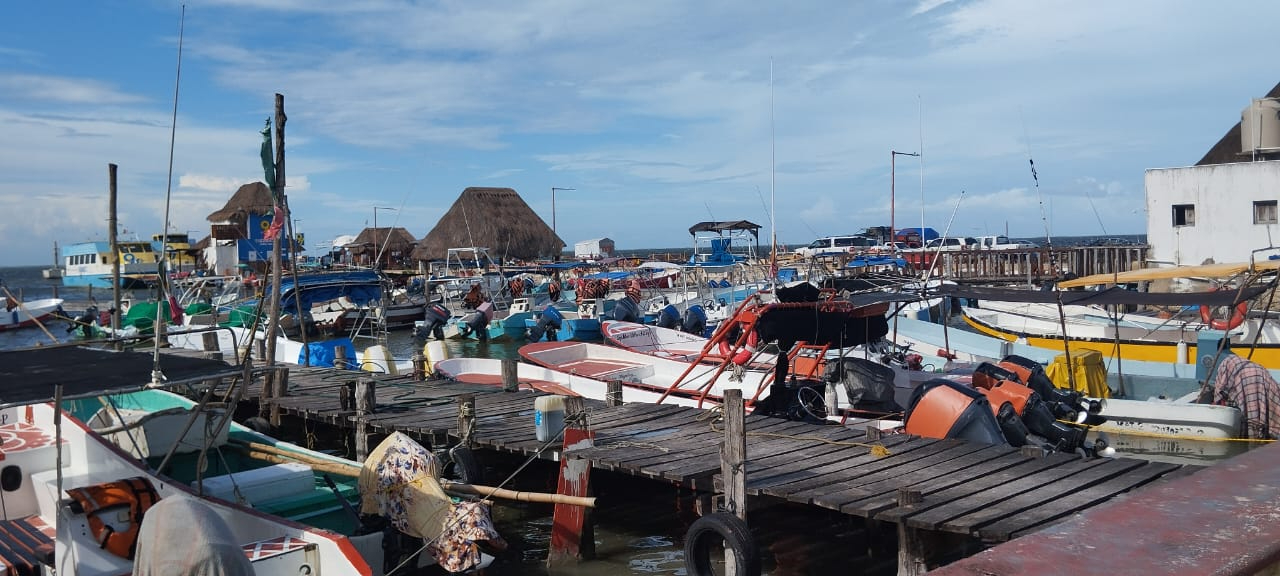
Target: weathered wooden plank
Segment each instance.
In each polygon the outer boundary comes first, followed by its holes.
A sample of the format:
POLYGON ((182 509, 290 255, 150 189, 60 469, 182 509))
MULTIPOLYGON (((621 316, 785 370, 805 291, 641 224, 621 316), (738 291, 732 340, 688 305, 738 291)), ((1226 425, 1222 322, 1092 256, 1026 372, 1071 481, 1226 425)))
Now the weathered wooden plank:
POLYGON ((843 467, 806 480, 773 486, 770 491, 790 501, 805 504, 814 503, 814 497, 860 484, 861 478, 888 470, 895 470, 916 460, 953 449, 962 443, 952 440, 941 440, 925 445, 920 445, 911 450, 897 450, 887 456, 877 457, 873 453, 852 461, 852 466, 843 467))
POLYGON ((966 442, 942 448, 930 454, 932 447, 907 453, 906 457, 916 457, 890 468, 860 475, 852 479, 803 492, 787 494, 788 501, 801 501, 807 497, 814 505, 839 511, 845 503, 874 493, 874 489, 867 488, 886 482, 893 482, 901 485, 901 477, 916 471, 929 470, 973 453, 982 451, 990 446, 966 442))
MULTIPOLYGON (((704 461, 707 454, 718 454, 718 443, 705 445, 701 448, 682 453, 685 457, 677 461, 651 466, 643 466, 647 474, 656 474, 663 478, 682 481, 691 478, 708 477, 708 470, 704 461)), ((763 418, 759 420, 750 420, 746 423, 748 434, 757 431, 769 431, 775 429, 785 430, 791 425, 789 421, 769 418, 763 418)))
MULTIPOLYGON (((996 520, 1014 515, 1126 472, 1145 465, 1146 461, 1127 459, 1105 459, 1098 464, 1065 478, 1057 479, 1034 488, 1004 494, 1002 498, 992 498, 996 494, 986 493, 967 499, 981 506, 964 515, 954 517, 940 524, 941 529, 952 532, 971 534, 976 528, 996 520)), ((1003 491, 997 489, 988 492, 997 493, 1003 491)))
POLYGON ((1003 541, 1042 528, 1049 523, 1096 505, 1117 495, 1147 484, 1171 471, 1178 469, 1178 465, 1164 462, 1151 462, 1146 465, 1084 489, 1052 500, 1041 505, 981 527, 978 532, 978 536, 987 541, 1003 541))
POLYGON ((1021 456, 1022 460, 1016 464, 968 481, 931 492, 925 492, 923 501, 908 509, 893 507, 877 513, 873 519, 889 522, 901 522, 904 517, 925 511, 988 489, 994 486, 1003 486, 1024 477, 1070 463, 1075 463, 1080 460, 1078 455, 1072 454, 1051 453, 1039 458, 1021 456))
POLYGON ((762 472, 758 475, 763 479, 768 478, 771 485, 780 486, 791 484, 786 490, 799 491, 839 481, 847 470, 862 465, 894 457, 907 452, 934 444, 937 440, 925 439, 904 435, 898 435, 885 438, 868 446, 850 446, 848 454, 834 453, 811 459, 812 464, 801 461, 795 462, 791 465, 772 468, 768 473, 762 472), (885 456, 876 455, 873 451, 873 446, 880 446, 889 450, 889 455, 885 456))
POLYGON ((905 487, 920 491, 927 498, 933 493, 973 480, 1027 461, 1027 457, 1012 449, 996 446, 992 449, 1006 448, 998 456, 990 457, 986 451, 970 454, 939 466, 935 469, 927 469, 905 474, 896 481, 887 481, 861 487, 871 495, 841 504, 841 512, 870 518, 879 512, 897 506, 898 488, 905 487))
POLYGON ((907 517, 906 522, 910 527, 934 530, 941 529, 943 524, 952 519, 980 510, 1000 501, 1080 473, 1104 463, 1101 459, 1082 460, 1077 455, 1076 460, 1028 475, 1006 483, 989 483, 980 491, 970 493, 964 497, 921 513, 907 517))

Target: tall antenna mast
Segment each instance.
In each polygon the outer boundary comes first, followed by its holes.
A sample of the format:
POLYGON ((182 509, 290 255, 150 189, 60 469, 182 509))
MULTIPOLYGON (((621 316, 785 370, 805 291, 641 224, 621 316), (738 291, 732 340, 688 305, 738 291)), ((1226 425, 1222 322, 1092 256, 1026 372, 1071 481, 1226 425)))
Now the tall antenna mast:
MULTIPOLYGON (((168 260, 167 255, 170 208, 176 127, 181 70, 181 65, 185 17, 185 4, 181 6, 177 64, 173 104, 165 202, 160 254, 158 259, 159 284, 162 298, 168 290, 168 279, 167 274, 168 260)), ((157 305, 154 332, 155 345, 153 351, 152 385, 160 385, 165 378, 159 369, 160 357, 160 347, 163 336, 165 319, 163 317, 164 306, 157 305)), ((171 309, 177 305, 176 299, 170 299, 168 303, 171 309)), ((174 310, 170 309, 170 317, 173 318, 174 310)))
POLYGON ((770 65, 771 135, 771 194, 770 217, 771 249, 770 265, 771 277, 771 284, 776 285, 777 275, 776 209, 776 156, 775 111, 773 77, 773 61, 771 57, 770 65))

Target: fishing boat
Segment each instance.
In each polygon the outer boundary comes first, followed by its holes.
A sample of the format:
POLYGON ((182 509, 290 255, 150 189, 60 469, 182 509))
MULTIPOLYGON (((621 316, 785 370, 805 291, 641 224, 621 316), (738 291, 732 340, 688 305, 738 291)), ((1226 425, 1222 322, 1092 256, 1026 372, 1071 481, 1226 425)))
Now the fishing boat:
MULTIPOLYGON (((1239 289, 1170 293, 1135 292, 1116 287, 1104 290, 1048 292, 949 286, 942 287, 942 291, 955 297, 978 301, 978 305, 961 307, 964 321, 980 333, 1004 340, 1023 342, 1037 347, 1062 350, 1064 338, 1072 348, 1094 350, 1124 359, 1170 363, 1189 363, 1202 356, 1217 353, 1197 348, 1202 336, 1225 337, 1233 348, 1251 348, 1253 360, 1272 370, 1280 368, 1280 323, 1265 317, 1250 317, 1248 303, 1274 288, 1263 285, 1254 285, 1239 289), (1159 318, 1115 312, 1115 306, 1142 305, 1188 307, 1200 313, 1189 318, 1159 318), (1215 316, 1214 309, 1227 308, 1230 313, 1226 319, 1215 316), (1063 306, 1058 310, 1059 297, 1063 306)), ((1146 278, 1168 277, 1172 274, 1194 274, 1198 272, 1164 270, 1140 276, 1146 278)), ((1072 286, 1087 284, 1089 280, 1070 281, 1072 286)))
POLYGON ((0 305, 3 305, 3 311, 0 311, 0 331, 29 327, 45 323, 53 319, 55 315, 61 315, 64 300, 60 298, 50 298, 27 301, 23 301, 3 295, 0 299, 0 305))
POLYGON ((159 277, 157 252, 150 241, 118 241, 114 252, 109 242, 95 241, 74 243, 60 248, 63 267, 62 284, 66 286, 109 288, 113 286, 114 263, 119 262, 120 284, 121 289, 144 288, 155 283, 159 277))
MULTIPOLYGON (((604 398, 605 388, 600 381, 554 370, 522 362, 516 362, 516 377, 519 389, 532 390, 567 396, 582 396, 604 398)), ((503 361, 498 359, 476 358, 450 358, 434 363, 435 374, 461 383, 497 386, 503 386, 503 361)))
POLYGON ((42 270, 42 274, 43 278, 51 280, 60 280, 63 275, 63 269, 60 265, 59 258, 59 252, 56 240, 53 245, 53 266, 42 270))
MULTIPOLYGON (((180 541, 138 543, 147 509, 158 502, 197 499, 221 521, 256 574, 296 575, 302 570, 373 575, 365 554, 381 563, 381 533, 359 542, 332 530, 306 525, 238 503, 233 491, 220 492, 228 499, 213 497, 216 475, 204 477, 204 492, 175 477, 178 457, 163 476, 100 435, 69 411, 55 409, 54 400, 70 404, 135 392, 153 385, 152 369, 164 372, 163 386, 193 385, 238 374, 241 370, 218 361, 168 356, 157 366, 149 354, 70 347, 48 347, 0 352, 8 377, 0 415, 7 480, 3 518, 5 538, 0 539, 0 557, 15 574, 56 573, 64 576, 118 575, 132 571, 134 547, 186 547, 193 555, 199 544, 191 538, 196 531, 176 535, 180 541), (66 371, 68 365, 89 367, 93 370, 66 371)), ((271 468, 268 475, 283 474, 263 484, 241 475, 240 494, 257 497, 301 482, 286 483, 283 469, 271 468)), ((171 449, 183 451, 176 435, 146 436, 147 449, 162 457, 171 449)), ((313 491, 312 475, 306 473, 307 491, 313 491)), ((213 467, 218 457, 205 460, 213 467)))

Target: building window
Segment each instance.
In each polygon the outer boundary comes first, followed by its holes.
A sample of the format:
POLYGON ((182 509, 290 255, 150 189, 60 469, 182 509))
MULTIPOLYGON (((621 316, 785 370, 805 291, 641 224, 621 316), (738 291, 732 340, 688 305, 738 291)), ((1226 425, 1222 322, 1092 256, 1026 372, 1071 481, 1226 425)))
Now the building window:
POLYGON ((1173 226, 1195 226, 1195 208, 1193 204, 1186 204, 1182 205, 1172 205, 1173 215, 1173 226))
POLYGON ((1253 220, 1254 224, 1277 224, 1277 200, 1269 201, 1257 201, 1253 202, 1253 220))

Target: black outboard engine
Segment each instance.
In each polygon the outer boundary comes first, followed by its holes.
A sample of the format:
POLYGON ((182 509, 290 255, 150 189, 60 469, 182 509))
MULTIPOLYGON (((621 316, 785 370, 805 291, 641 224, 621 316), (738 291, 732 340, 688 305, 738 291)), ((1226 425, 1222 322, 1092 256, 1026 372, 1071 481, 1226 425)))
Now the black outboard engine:
POLYGON ((91 338, 93 334, 93 324, 98 321, 99 311, 95 305, 90 305, 83 314, 74 318, 72 323, 68 327, 66 331, 68 334, 79 328, 84 338, 91 338))
POLYGON ((447 321, 451 315, 448 309, 438 304, 431 304, 426 307, 424 322, 415 335, 423 338, 434 337, 438 340, 444 340, 444 335, 443 328, 447 321))
POLYGON ((617 300, 610 314, 611 318, 616 321, 623 321, 635 323, 643 323, 643 316, 636 302, 629 297, 624 297, 617 300))
POLYGON ((670 329, 679 329, 681 322, 680 312, 672 305, 667 305, 659 311, 656 321, 658 327, 670 329))
POLYGON ((487 343, 489 335, 488 325, 492 317, 492 302, 484 302, 477 307, 476 311, 464 315, 460 320, 458 328, 461 335, 465 337, 474 332, 479 340, 487 343))
POLYGON ((705 333, 707 322, 707 316, 701 305, 695 305, 687 308, 683 315, 680 330, 687 333, 701 336, 705 333))
POLYGON ((1038 394, 1042 400, 1051 405, 1051 411, 1061 419, 1077 420, 1076 415, 1071 412, 1086 414, 1083 423, 1097 425, 1105 422, 1105 417, 1098 415, 1103 405, 1097 400, 1086 400, 1081 392, 1058 389, 1044 371, 1044 367, 1036 361, 1017 355, 1010 355, 1001 360, 1001 364, 1015 366, 1025 370, 1024 383, 1038 394))
POLYGON ((540 341, 545 334, 547 341, 555 341, 557 332, 562 327, 563 317, 559 310, 552 305, 548 305, 539 316, 534 326, 526 329, 526 338, 530 341, 540 341))

